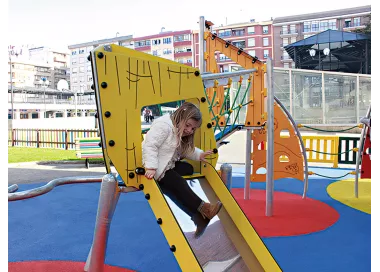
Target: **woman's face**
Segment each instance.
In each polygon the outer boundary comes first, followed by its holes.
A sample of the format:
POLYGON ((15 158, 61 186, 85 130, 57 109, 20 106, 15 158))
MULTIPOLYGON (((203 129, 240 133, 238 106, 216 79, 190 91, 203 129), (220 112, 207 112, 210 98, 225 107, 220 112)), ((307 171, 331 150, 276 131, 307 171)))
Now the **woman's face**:
POLYGON ((186 137, 187 136, 192 135, 199 126, 199 122, 198 122, 193 119, 188 119, 190 120, 185 121, 183 130, 183 134, 182 137, 186 137))

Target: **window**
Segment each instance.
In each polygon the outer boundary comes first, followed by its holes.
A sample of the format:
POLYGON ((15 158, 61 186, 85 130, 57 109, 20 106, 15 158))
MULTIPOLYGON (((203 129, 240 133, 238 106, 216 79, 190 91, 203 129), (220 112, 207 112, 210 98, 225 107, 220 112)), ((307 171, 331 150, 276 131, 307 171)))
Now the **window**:
POLYGON ((32 113, 32 119, 38 119, 38 113, 32 113))
POLYGON ((72 65, 73 65, 77 64, 77 60, 78 59, 74 58, 72 60, 72 65))
POLYGON ((268 34, 269 31, 268 26, 264 26, 262 27, 263 29, 263 34, 268 34))
POLYGON ((192 59, 187 59, 187 63, 192 63, 192 59))
POLYGON ((252 27, 248 27, 248 28, 247 32, 248 30, 248 34, 255 34, 255 28, 253 25, 252 27))
POLYGON ((163 38, 163 44, 171 44, 172 42, 171 37, 167 38, 163 38))
POLYGON ((265 49, 264 52, 264 57, 265 59, 269 57, 269 50, 265 49))
POLYGON ((321 21, 320 24, 320 31, 324 31, 328 29, 329 25, 328 21, 321 21))
POLYGON ((84 57, 81 57, 79 60, 80 65, 81 64, 84 63, 84 57))
POLYGON ((244 29, 241 29, 237 30, 232 30, 232 35, 235 36, 244 36, 245 34, 245 30, 244 29))
POLYGON ((78 72, 78 68, 73 68, 72 71, 73 74, 78 72))
POLYGON ((75 83, 77 82, 77 77, 72 77, 72 82, 75 83))
POLYGON ((312 21, 312 25, 311 28, 313 32, 318 32, 319 30, 319 22, 317 21, 312 21))
POLYGON ((336 26, 336 21, 334 18, 333 20, 329 20, 329 29, 336 30, 337 29, 336 26))
POLYGON ((224 37, 228 37, 232 35, 232 34, 231 30, 219 30, 219 35, 217 36, 224 37))
POLYGON ((87 65, 87 72, 91 72, 92 71, 91 66, 90 64, 88 67, 87 65))
POLYGON ((248 47, 254 47, 255 45, 255 38, 252 38, 248 39, 248 47))
POLYGON ((152 54, 154 55, 152 56, 161 56, 161 50, 153 50, 152 54))
POLYGON ((269 46, 269 38, 263 38, 263 46, 269 46))
POLYGON ((296 26, 297 25, 292 24, 294 25, 290 25, 290 33, 292 34, 297 33, 296 26))
POLYGON ((356 17, 355 19, 354 17, 354 26, 353 24, 354 27, 362 25, 360 23, 360 17, 356 17))
POLYGON ((77 53, 77 51, 72 51, 72 55, 76 55, 77 53))
POLYGON ((241 48, 245 48, 246 46, 246 45, 245 41, 233 41, 232 44, 237 47, 241 48))
POLYGON ((281 33, 284 34, 288 34, 288 26, 286 25, 284 26, 282 26, 282 30, 281 33))
POLYGON ((296 37, 291 37, 291 43, 295 43, 297 41, 296 37))
POLYGON ((80 78, 80 82, 84 82, 84 76, 80 76, 79 80, 80 78))
POLYGON ((90 82, 92 81, 92 76, 87 76, 87 81, 90 82))
POLYGON ((152 40, 152 45, 160 45, 161 43, 161 39, 155 39, 157 40, 152 40))
POLYGON ((290 43, 287 42, 289 41, 288 38, 283 38, 283 46, 286 46, 290 43))
POLYGON ((79 66, 79 71, 80 73, 84 73, 85 69, 84 65, 83 67, 82 65, 80 68, 79 66))
POLYGON ((304 28, 303 32, 311 32, 311 22, 304 22, 304 28))
POLYGON ((343 27, 350 27, 351 25, 351 19, 345 19, 345 26, 343 27))
POLYGON ((186 34, 182 35, 174 36, 174 42, 187 41, 191 40, 190 39, 190 35, 189 34, 186 34))
POLYGON ((171 54, 172 54, 172 50, 170 49, 164 49, 163 52, 164 55, 171 54))
POLYGON ((248 50, 248 54, 254 57, 256 57, 255 50, 248 50))
POLYGON ((85 48, 80 48, 79 50, 79 54, 84 54, 85 52, 85 48))

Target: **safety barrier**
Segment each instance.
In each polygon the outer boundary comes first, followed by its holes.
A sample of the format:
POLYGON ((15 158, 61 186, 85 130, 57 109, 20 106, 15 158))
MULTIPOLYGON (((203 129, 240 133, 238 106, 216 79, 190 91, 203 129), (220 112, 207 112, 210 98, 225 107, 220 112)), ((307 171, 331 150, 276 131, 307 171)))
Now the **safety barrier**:
POLYGON ((360 137, 339 137, 339 145, 338 149, 340 154, 338 157, 338 163, 341 164, 356 164, 357 156, 355 152, 348 152, 346 151, 358 148, 360 141, 360 137))
POLYGON ((302 136, 303 141, 306 149, 307 157, 308 162, 327 163, 332 163, 334 168, 338 167, 338 156, 339 136, 302 136))

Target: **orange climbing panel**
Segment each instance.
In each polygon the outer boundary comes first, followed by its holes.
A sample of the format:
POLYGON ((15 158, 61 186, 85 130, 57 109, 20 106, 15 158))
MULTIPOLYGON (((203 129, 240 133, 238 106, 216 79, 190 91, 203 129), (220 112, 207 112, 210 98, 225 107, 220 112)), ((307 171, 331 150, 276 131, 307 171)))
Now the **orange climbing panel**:
MULTIPOLYGON (((294 128, 279 105, 275 102, 274 113, 274 179, 290 177, 304 181, 303 158, 300 143, 298 137, 295 132, 294 128)), ((260 174, 262 168, 266 169, 266 141, 267 137, 265 128, 260 130, 254 130, 252 134, 252 141, 253 151, 251 155, 251 160, 253 160, 251 175, 251 181, 256 182, 266 181, 266 174, 260 174)))
MULTIPOLYGON (((230 59, 246 69, 257 69, 253 77, 248 98, 248 101, 252 101, 247 106, 247 117, 244 125, 250 127, 255 126, 259 126, 265 122, 266 118, 264 103, 264 99, 266 96, 266 88, 264 88, 264 73, 266 73, 266 65, 262 62, 232 44, 231 42, 223 40, 210 32, 205 32, 206 50, 205 54, 206 66, 207 71, 217 73, 217 67, 215 57, 215 52, 219 52, 229 57, 230 59)), ((224 101, 224 92, 220 92, 218 95, 219 101, 224 101)))

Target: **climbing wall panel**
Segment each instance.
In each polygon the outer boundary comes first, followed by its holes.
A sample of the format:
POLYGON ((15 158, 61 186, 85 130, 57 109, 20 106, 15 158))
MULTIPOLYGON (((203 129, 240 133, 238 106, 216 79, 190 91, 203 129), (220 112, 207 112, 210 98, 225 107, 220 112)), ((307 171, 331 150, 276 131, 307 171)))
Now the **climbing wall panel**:
MULTIPOLYGON (((274 111, 274 179, 277 179, 289 177, 304 181, 303 158, 299 140, 291 123, 279 105, 275 102, 274 111)), ((253 162, 251 174, 251 181, 256 182, 261 182, 266 181, 266 174, 262 174, 266 171, 266 143, 267 137, 265 128, 260 130, 253 130, 252 137, 252 141, 253 151, 251 155, 251 159, 253 162)))

